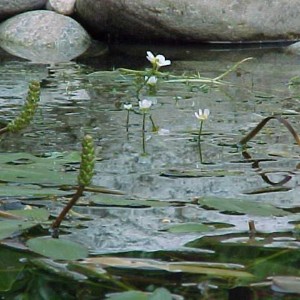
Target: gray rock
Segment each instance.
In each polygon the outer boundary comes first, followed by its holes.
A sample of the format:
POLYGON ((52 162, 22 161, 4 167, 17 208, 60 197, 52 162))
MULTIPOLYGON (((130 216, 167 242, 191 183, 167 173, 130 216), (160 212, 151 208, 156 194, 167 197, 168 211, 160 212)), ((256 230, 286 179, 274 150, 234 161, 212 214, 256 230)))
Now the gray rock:
POLYGON ((75 5, 76 0, 48 0, 47 5, 46 4, 47 9, 52 10, 58 13, 65 15, 71 15, 74 13, 75 5))
POLYGON ((7 20, 0 25, 0 46, 10 53, 39 63, 51 63, 68 61, 82 54, 90 46, 90 38, 86 31, 81 26, 79 23, 69 17, 50 11, 37 10, 18 15, 7 20))
POLYGON ((195 42, 208 41, 241 41, 294 40, 300 38, 300 9, 299 0, 282 0, 278 1, 270 0, 200 0, 130 0, 126 1, 114 0, 77 0, 76 7, 79 17, 95 32, 99 34, 108 34, 127 38, 172 41, 191 41, 195 42))
POLYGON ((298 43, 295 43, 291 45, 286 48, 287 52, 290 53, 298 55, 300 55, 300 42, 296 42, 298 43))
POLYGON ((17 14, 31 10, 39 9, 45 6, 47 0, 0 0, 0 20, 2 20, 6 18, 17 14))

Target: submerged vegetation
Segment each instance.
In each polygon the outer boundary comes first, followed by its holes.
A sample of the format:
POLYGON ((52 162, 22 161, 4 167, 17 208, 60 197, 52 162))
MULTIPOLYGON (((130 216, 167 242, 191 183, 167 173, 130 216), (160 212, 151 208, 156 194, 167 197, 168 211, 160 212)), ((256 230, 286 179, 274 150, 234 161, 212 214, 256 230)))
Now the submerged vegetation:
MULTIPOLYGON (((0 158, 2 195, 17 196, 25 204, 25 208, 0 211, 0 235, 2 242, 0 255, 3 259, 1 265, 0 296, 8 295, 16 298, 25 296, 31 299, 40 299, 42 295, 55 299, 121 299, 227 299, 241 299, 246 295, 253 299, 273 299, 265 295, 266 288, 283 293, 299 294, 299 271, 295 265, 299 259, 298 222, 291 231, 267 233, 257 228, 270 216, 274 218, 287 218, 293 215, 294 209, 277 206, 273 203, 250 201, 246 198, 234 198, 224 197, 220 194, 215 196, 196 195, 191 199, 174 199, 166 201, 127 194, 119 190, 93 185, 93 177, 102 159, 97 156, 94 138, 89 134, 83 134, 81 154, 77 152, 56 153, 52 156, 38 156, 27 153, 1 153, 0 158), (185 234, 189 236, 182 248, 152 251, 142 250, 106 251, 105 245, 97 251, 84 242, 84 237, 73 239, 71 232, 89 230, 94 220, 88 213, 82 214, 75 209, 79 207, 94 209, 108 207, 120 208, 116 213, 118 218, 127 220, 121 209, 144 208, 146 216, 153 210, 160 211, 162 217, 154 235, 178 236, 183 239, 185 234), (172 208, 178 215, 179 222, 171 221, 164 208, 172 208), (238 228, 235 218, 246 216, 249 227, 238 228), (202 212, 206 213, 202 219, 196 216, 202 212)), ((144 160, 158 154, 146 147, 148 134, 155 136, 164 133, 154 121, 155 106, 158 107, 161 86, 165 84, 181 84, 185 87, 196 84, 202 94, 216 87, 232 85, 223 79, 251 58, 244 59, 215 78, 202 77, 198 74, 186 75, 174 75, 170 72, 161 72, 162 68, 172 65, 162 54, 155 55, 148 50, 146 58, 152 66, 143 70, 117 69, 118 75, 126 84, 128 97, 123 100, 117 115, 123 117, 122 112, 126 111, 125 123, 127 138, 142 133, 142 154, 138 159, 144 160), (138 132, 130 125, 134 117, 139 118, 138 132), (150 132, 147 125, 148 116, 151 123, 150 132)), ((202 109, 193 106, 194 114, 198 122, 199 128, 184 131, 184 136, 192 147, 196 145, 200 156, 198 168, 177 168, 161 169, 158 176, 172 180, 230 177, 238 180, 243 176, 244 169, 223 169, 215 165, 212 158, 208 163, 203 158, 202 142, 205 147, 211 138, 209 131, 203 131, 203 123, 210 120, 210 108, 202 109)), ((256 135, 262 132, 269 121, 275 120, 284 125, 300 147, 300 138, 291 123, 281 115, 275 114, 264 118, 234 142, 222 145, 238 151, 270 187, 247 192, 257 194, 269 192, 289 191, 290 187, 284 186, 292 177, 286 177, 274 183, 268 176, 273 170, 263 171, 260 165, 265 159, 255 159, 247 152, 254 148, 250 144, 256 135)), ((27 98, 21 113, 0 130, 1 135, 19 132, 29 127, 34 118, 40 98, 40 83, 34 80, 29 85, 27 98)), ((141 215, 135 225, 143 227, 145 216, 141 215)), ((112 219, 101 222, 103 230, 112 219)), ((119 234, 121 239, 123 228, 119 228, 119 234)))

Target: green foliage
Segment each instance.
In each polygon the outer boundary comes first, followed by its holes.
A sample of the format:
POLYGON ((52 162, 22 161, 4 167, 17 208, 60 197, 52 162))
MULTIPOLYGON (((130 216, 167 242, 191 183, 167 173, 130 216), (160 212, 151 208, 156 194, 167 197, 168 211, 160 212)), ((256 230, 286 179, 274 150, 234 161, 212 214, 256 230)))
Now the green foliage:
POLYGON ((60 260, 76 260, 84 258, 88 256, 88 252, 87 248, 77 243, 64 239, 56 239, 49 237, 36 237, 38 238, 33 238, 27 241, 27 246, 33 251, 41 255, 60 260))

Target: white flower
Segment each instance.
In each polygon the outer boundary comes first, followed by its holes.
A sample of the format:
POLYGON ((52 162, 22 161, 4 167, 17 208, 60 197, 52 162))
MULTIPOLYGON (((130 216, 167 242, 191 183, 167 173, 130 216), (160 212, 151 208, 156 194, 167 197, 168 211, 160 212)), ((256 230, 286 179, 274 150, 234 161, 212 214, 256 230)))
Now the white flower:
POLYGON ((132 108, 132 104, 124 104, 123 106, 125 110, 131 110, 132 108))
POLYGON ((152 101, 147 99, 143 99, 142 101, 139 101, 139 106, 140 110, 142 110, 144 112, 148 111, 152 105, 152 101))
POLYGON ((164 58, 166 57, 160 54, 155 56, 154 56, 152 52, 151 51, 147 51, 147 55, 146 58, 150 61, 154 68, 158 69, 158 68, 163 66, 167 66, 171 64, 171 61, 164 58))
POLYGON ((152 86, 156 85, 157 81, 157 80, 156 76, 151 76, 149 77, 145 76, 145 81, 146 81, 148 85, 152 85, 152 86))
POLYGON ((209 109, 204 109, 203 113, 201 108, 200 110, 199 108, 199 112, 200 113, 196 112, 195 113, 196 118, 200 121, 204 121, 207 120, 210 113, 209 109))

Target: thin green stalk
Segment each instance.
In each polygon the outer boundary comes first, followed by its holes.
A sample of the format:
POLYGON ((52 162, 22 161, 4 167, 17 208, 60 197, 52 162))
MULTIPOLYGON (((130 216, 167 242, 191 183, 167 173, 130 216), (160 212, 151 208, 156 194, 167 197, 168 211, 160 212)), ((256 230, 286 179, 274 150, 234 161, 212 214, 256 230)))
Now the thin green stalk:
POLYGON ((130 131, 129 130, 129 116, 130 110, 127 110, 126 126, 126 132, 130 131))
POLYGON ((201 144, 201 137, 202 133, 203 121, 200 121, 200 126, 198 136, 198 149, 199 151, 200 163, 203 163, 202 153, 201 144))
POLYGON ((142 128, 142 142, 143 154, 147 153, 146 152, 145 139, 145 127, 146 113, 143 113, 143 117, 142 128))
POLYGON ((152 124, 152 132, 157 132, 159 128, 160 127, 156 126, 151 114, 150 113, 149 118, 152 124))

